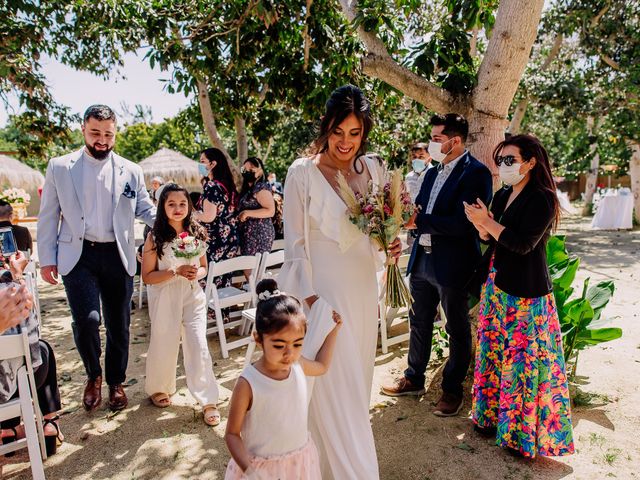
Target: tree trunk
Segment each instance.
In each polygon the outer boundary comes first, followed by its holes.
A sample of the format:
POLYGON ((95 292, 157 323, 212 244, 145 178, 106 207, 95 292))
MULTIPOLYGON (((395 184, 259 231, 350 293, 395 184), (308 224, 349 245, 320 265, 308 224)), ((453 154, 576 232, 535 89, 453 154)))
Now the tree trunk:
POLYGON ((245 162, 248 157, 248 139, 246 129, 246 124, 245 119, 237 115, 234 119, 236 133, 237 151, 237 158, 238 166, 240 166, 245 162))
MULTIPOLYGON (((586 180, 584 198, 584 205, 582 214, 587 215, 591 213, 592 209, 593 197, 596 191, 599 168, 599 163, 600 159, 597 150, 597 141, 595 141, 590 145, 591 157, 591 162, 589 171, 586 180)), ((587 117, 587 127, 590 138, 592 137, 594 132, 594 128, 597 128, 597 123, 593 117, 587 117)))
POLYGON ((494 189, 499 186, 498 170, 492 157, 493 151, 498 143, 504 140, 504 135, 506 120, 486 115, 474 109, 469 118, 469 137, 467 142, 467 146, 471 154, 486 165, 491 171, 494 178, 494 189))
POLYGON ((599 167, 599 153, 597 153, 596 146, 592 144, 592 158, 590 168, 586 180, 584 200, 583 215, 587 215, 591 213, 592 209, 593 198, 596 190, 599 167))
POLYGON ((523 120, 527 110, 529 102, 529 98, 525 97, 520 100, 517 105, 511 120, 508 130, 510 134, 515 135, 520 133, 521 124, 523 120))
MULTIPOLYGON (((501 0, 497 12, 493 33, 478 72, 478 83, 472 95, 455 96, 413 72, 390 56, 383 42, 372 32, 367 32, 361 24, 357 30, 358 36, 368 51, 362 62, 363 71, 366 75, 380 79, 431 110, 442 113, 455 112, 468 116, 471 135, 469 146, 473 154, 487 165, 495 175, 496 170, 491 158, 496 144, 503 139, 507 124, 506 120, 510 106, 529 58, 536 35, 544 0, 531 0, 525 4, 521 0, 501 0)), ((356 20, 358 12, 358 0, 340 0, 343 12, 351 23, 356 20)))
POLYGON ((630 161, 629 173, 631 178, 631 188, 634 199, 634 215, 636 222, 640 223, 640 142, 633 140, 635 141, 629 141, 628 144, 632 151, 632 155, 630 161))
POLYGON ((227 159, 231 168, 233 169, 233 162, 219 135, 209 97, 207 84, 204 81, 197 79, 198 95, 198 100, 201 114, 205 130, 212 145, 222 151, 227 159))

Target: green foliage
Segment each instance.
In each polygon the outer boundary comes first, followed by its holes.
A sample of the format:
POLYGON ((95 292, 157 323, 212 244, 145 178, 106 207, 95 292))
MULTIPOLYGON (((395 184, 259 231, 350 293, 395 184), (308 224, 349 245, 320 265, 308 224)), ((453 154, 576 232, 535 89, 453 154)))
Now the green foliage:
POLYGON ((553 285, 553 290, 563 339, 564 355, 567 365, 573 364, 572 375, 575 375, 579 351, 591 346, 617 339, 622 336, 621 328, 605 327, 609 320, 601 318, 602 312, 613 295, 615 288, 613 281, 603 281, 591 286, 588 278, 584 281, 581 296, 570 299, 574 291, 573 283, 580 263, 578 257, 570 257, 566 249, 564 236, 552 236, 547 245, 547 259, 553 285))
POLYGON ((209 146, 209 142, 204 133, 201 121, 194 121, 194 116, 188 111, 182 111, 175 117, 156 124, 143 122, 126 126, 118 133, 115 150, 121 155, 130 160, 138 162, 149 156, 161 148, 168 148, 182 153, 189 158, 196 160, 200 151, 209 146))

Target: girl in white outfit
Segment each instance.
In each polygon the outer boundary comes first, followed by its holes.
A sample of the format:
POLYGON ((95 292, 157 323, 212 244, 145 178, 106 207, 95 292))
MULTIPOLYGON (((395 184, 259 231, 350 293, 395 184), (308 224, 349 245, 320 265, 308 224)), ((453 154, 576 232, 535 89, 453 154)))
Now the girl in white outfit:
POLYGON ((183 356, 187 385, 192 395, 202 407, 205 424, 213 426, 220 424, 220 415, 216 407, 219 394, 206 337, 206 316, 207 310, 205 294, 196 281, 207 274, 206 249, 198 260, 197 265, 179 265, 170 244, 183 231, 203 242, 207 240, 206 230, 192 218, 193 207, 187 190, 175 184, 167 184, 162 191, 158 203, 156 221, 145 242, 142 265, 142 279, 148 286, 149 313, 151 321, 150 346, 147 354, 145 390, 154 405, 160 408, 171 406, 170 396, 176 391, 176 369, 179 346, 182 339, 183 356))
POLYGON ((225 439, 232 457, 225 475, 226 480, 250 479, 255 480, 321 480, 318 452, 309 434, 307 426, 309 395, 306 376, 319 376, 327 371, 335 344, 337 333, 342 321, 337 313, 328 311, 329 322, 334 325, 321 346, 314 361, 301 356, 303 342, 306 331, 306 322, 301 303, 295 298, 279 291, 276 282, 270 278, 258 283, 257 290, 259 300, 256 315, 255 340, 262 347, 263 355, 257 362, 246 367, 237 382, 232 395, 225 439))

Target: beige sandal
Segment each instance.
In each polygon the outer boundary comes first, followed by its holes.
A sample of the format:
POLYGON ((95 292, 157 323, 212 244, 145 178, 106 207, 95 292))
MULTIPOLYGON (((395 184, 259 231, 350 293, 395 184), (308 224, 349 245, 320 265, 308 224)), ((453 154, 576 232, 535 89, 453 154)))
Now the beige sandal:
POLYGON ((169 407, 172 403, 169 395, 163 392, 159 392, 154 394, 150 398, 151 402, 158 408, 164 408, 169 407))
POLYGON ((221 420, 221 416, 219 411, 215 405, 207 405, 203 407, 203 417, 204 423, 210 426, 216 426, 220 424, 221 420))

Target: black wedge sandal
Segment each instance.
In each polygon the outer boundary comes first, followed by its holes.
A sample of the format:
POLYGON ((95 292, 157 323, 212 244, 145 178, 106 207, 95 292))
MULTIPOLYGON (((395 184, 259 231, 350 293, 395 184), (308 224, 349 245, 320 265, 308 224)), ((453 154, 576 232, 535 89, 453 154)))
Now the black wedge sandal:
MULTIPOLYGON (((9 429, 13 431, 13 437, 2 437, 2 445, 6 445, 10 443, 15 442, 18 436, 17 431, 15 427, 10 427, 6 429, 10 430, 9 429)), ((15 451, 4 454, 5 458, 9 458, 14 456, 16 452, 15 451)))
POLYGON ((56 431, 56 435, 45 435, 45 444, 47 456, 50 456, 55 454, 57 450, 58 443, 62 445, 63 439, 58 425, 56 422, 61 418, 57 415, 47 419, 45 418, 43 422, 43 427, 47 425, 51 425, 55 427, 56 431))

